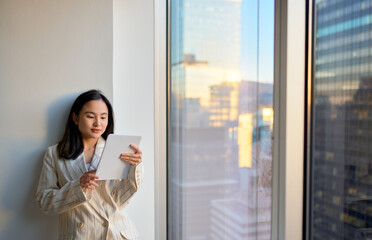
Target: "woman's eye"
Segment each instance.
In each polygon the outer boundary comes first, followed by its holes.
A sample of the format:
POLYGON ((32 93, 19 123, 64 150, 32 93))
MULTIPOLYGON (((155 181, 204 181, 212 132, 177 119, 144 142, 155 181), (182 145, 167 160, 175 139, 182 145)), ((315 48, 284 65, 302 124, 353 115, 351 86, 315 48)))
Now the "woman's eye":
POLYGON ((107 118, 105 117, 101 117, 102 120, 105 120, 107 118))
POLYGON ((88 118, 93 119, 95 117, 91 116, 88 116, 88 118))

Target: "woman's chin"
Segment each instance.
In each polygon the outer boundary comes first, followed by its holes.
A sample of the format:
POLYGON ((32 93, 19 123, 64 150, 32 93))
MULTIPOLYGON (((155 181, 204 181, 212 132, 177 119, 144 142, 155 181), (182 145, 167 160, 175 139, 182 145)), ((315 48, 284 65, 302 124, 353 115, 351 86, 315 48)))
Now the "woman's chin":
POLYGON ((90 132, 92 133, 82 135, 82 138, 88 139, 92 138, 96 139, 100 137, 101 137, 102 133, 101 132, 97 133, 96 133, 90 132))

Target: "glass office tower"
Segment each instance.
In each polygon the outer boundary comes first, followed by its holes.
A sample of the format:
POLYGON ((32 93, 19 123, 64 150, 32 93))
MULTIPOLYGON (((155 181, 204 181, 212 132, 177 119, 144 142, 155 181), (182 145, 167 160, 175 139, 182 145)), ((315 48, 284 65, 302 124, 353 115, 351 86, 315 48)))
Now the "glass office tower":
POLYGON ((321 240, 328 239, 372 239, 372 61, 372 0, 315 0, 314 9, 313 61, 312 98, 311 151, 311 199, 310 206, 311 220, 310 225, 311 239, 321 240))

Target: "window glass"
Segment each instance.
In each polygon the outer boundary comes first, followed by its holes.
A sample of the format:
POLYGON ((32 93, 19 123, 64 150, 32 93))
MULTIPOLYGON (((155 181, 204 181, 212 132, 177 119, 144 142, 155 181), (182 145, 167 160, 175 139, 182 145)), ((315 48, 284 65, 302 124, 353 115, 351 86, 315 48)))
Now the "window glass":
POLYGON ((371 148, 372 138, 372 75, 371 59, 372 53, 372 0, 314 0, 313 73, 312 86, 313 84, 311 127, 310 214, 310 230, 311 239, 372 239, 372 152, 371 148))
POLYGON ((180 240, 227 239, 271 239, 272 171, 272 137, 274 115, 273 110, 274 25, 274 0, 264 1, 232 0, 171 0, 170 5, 170 57, 169 61, 170 75, 169 83, 170 87, 168 113, 169 118, 168 127, 168 239, 180 240))

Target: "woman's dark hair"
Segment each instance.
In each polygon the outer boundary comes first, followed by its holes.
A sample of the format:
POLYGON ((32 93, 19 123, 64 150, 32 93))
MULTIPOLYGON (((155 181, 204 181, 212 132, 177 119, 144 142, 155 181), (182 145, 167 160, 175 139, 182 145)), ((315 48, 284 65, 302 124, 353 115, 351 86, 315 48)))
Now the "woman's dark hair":
POLYGON ((113 133, 114 129, 114 120, 112 107, 108 99, 98 90, 90 90, 79 95, 74 102, 71 108, 67 122, 65 131, 64 135, 62 139, 57 146, 57 150, 59 157, 67 159, 76 159, 83 151, 83 145, 80 131, 79 131, 78 127, 73 120, 73 112, 77 117, 81 110, 86 103, 92 100, 103 100, 108 108, 108 124, 105 131, 101 136, 106 140, 109 134, 113 133))

